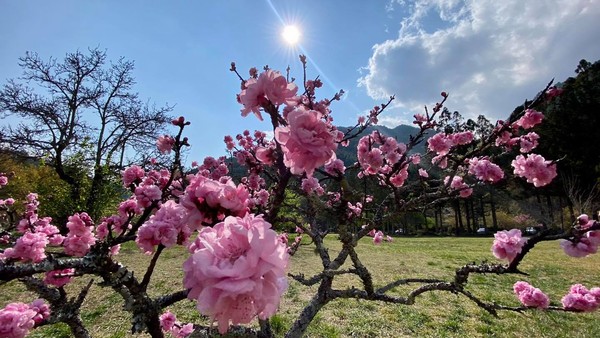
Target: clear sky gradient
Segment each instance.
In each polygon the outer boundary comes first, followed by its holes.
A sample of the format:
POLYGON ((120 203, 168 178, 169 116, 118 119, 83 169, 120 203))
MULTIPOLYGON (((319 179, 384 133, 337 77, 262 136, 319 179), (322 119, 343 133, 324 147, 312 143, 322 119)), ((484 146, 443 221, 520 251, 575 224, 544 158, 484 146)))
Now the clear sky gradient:
POLYGON ((427 105, 435 104, 442 89, 451 93, 447 106, 469 117, 484 114, 493 120, 506 117, 514 107, 533 95, 552 78, 561 80, 571 75, 580 59, 595 61, 600 58, 600 0, 550 0, 456 1, 452 0, 414 1, 391 0, 350 1, 233 0, 223 1, 0 1, 0 82, 21 76, 18 60, 27 51, 35 51, 44 59, 51 57, 62 58, 68 52, 95 47, 106 49, 109 59, 124 58, 135 61, 136 92, 157 104, 175 104, 174 115, 183 115, 193 123, 187 134, 192 145, 187 162, 224 154, 223 136, 249 130, 269 130, 268 122, 260 123, 251 115, 243 119, 235 96, 239 91, 239 81, 229 70, 230 61, 235 61, 244 76, 250 67, 269 66, 283 71, 290 64, 293 76, 300 79, 302 74, 297 55, 305 52, 312 61, 308 70, 310 77, 320 76, 325 83, 322 97, 330 97, 341 88, 348 93, 343 101, 333 105, 335 124, 350 125, 362 114, 394 93, 397 97, 394 107, 381 118, 381 123, 390 126, 410 122, 411 116, 427 105), (286 24, 296 24, 302 33, 299 45, 291 46, 283 41, 281 33, 286 24))

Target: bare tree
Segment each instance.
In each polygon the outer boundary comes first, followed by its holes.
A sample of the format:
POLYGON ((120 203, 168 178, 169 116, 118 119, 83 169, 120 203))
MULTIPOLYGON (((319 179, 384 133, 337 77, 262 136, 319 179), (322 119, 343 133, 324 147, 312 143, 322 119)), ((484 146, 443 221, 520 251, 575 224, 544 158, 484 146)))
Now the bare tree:
POLYGON ((132 153, 145 153, 169 120, 172 107, 156 107, 141 101, 133 88, 135 82, 132 76, 134 63, 121 58, 114 62, 107 62, 106 52, 96 48, 84 53, 79 51, 67 54, 61 63, 54 58, 44 61, 35 53, 28 52, 18 60, 24 74, 17 80, 10 79, 0 91, 0 117, 17 116, 21 122, 14 126, 8 125, 3 127, 0 134, 0 144, 5 147, 18 148, 37 158, 47 158, 47 163, 54 167, 58 176, 70 186, 72 199, 78 209, 85 207, 93 216, 98 216, 98 194, 110 173, 119 170, 129 149, 136 149, 132 153), (84 166, 86 178, 91 179, 91 187, 84 193, 82 179, 67 168, 67 161, 75 156, 79 155, 77 166, 84 166))

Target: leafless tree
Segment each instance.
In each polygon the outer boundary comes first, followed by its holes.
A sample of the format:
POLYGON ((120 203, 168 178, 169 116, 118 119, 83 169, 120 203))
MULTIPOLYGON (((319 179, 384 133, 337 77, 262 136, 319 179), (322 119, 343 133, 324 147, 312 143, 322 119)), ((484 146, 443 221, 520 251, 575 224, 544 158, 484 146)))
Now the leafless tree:
POLYGON ((16 80, 10 78, 0 91, 0 118, 11 116, 19 119, 19 124, 5 124, 0 133, 0 143, 3 147, 18 148, 37 158, 46 158, 47 163, 54 167, 59 177, 71 186, 71 198, 94 215, 98 211, 96 203, 98 193, 110 173, 121 168, 127 155, 146 153, 170 118, 171 106, 157 107, 143 102, 133 88, 135 81, 133 77, 134 63, 121 58, 114 62, 107 61, 106 52, 96 48, 84 53, 79 51, 67 54, 61 63, 54 58, 45 61, 36 53, 28 52, 18 60, 24 74, 16 80), (72 159, 77 155, 77 171, 85 170, 85 176, 91 179, 91 187, 87 193, 83 191, 81 178, 68 169, 67 160, 72 159))

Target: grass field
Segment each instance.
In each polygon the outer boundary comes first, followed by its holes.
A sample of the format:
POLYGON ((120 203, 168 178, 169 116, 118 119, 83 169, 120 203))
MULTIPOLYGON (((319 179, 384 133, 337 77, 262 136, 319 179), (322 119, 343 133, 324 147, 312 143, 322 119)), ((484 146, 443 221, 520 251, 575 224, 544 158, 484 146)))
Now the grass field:
MULTIPOLYGON (((410 306, 351 300, 341 300, 330 303, 319 313, 309 328, 307 336, 312 337, 600 337, 600 312, 581 314, 554 312, 530 311, 523 314, 503 312, 496 319, 464 297, 442 292, 431 292, 419 297, 415 305, 410 306)), ((381 286, 395 279, 413 277, 451 279, 456 268, 464 264, 485 259, 495 261, 490 251, 491 238, 397 238, 394 242, 374 246, 369 239, 363 239, 358 248, 363 263, 371 269, 376 285, 381 286)), ((472 276, 468 287, 470 291, 488 301, 495 300, 504 305, 518 305, 518 301, 512 292, 512 286, 516 280, 524 280, 543 290, 550 296, 552 305, 560 305, 560 300, 572 284, 578 282, 590 287, 600 286, 600 255, 577 259, 566 256, 555 242, 545 242, 535 248, 520 266, 531 276, 503 275, 472 276)), ((93 285, 81 314, 93 337, 131 337, 128 313, 121 310, 121 300, 112 290, 93 285)), ((181 290, 181 264, 186 257, 185 249, 178 248, 165 251, 152 280, 150 292, 155 295, 181 290)), ((272 319, 274 330, 282 336, 317 288, 308 288, 292 281, 282 301, 280 312, 272 319)), ((309 276, 321 266, 311 247, 303 246, 292 259, 290 272, 302 272, 309 276)), ((120 259, 141 276, 150 258, 141 254, 135 246, 129 245, 121 249, 120 259)), ((11 282, 8 286, 4 285, 0 294, 0 306, 15 300, 30 302, 35 297, 25 292, 17 282, 11 282)), ((191 301, 183 301, 170 308, 184 322, 206 323, 199 315, 191 301)), ((55 325, 34 330, 30 337, 70 337, 67 326, 55 325)), ((359 286, 359 280, 344 276, 334 283, 334 287, 359 286)), ((325 239, 333 254, 338 246, 333 235, 325 239)), ((88 276, 67 287, 68 292, 89 281, 88 276)), ((402 295, 417 285, 394 289, 395 294, 402 295)))

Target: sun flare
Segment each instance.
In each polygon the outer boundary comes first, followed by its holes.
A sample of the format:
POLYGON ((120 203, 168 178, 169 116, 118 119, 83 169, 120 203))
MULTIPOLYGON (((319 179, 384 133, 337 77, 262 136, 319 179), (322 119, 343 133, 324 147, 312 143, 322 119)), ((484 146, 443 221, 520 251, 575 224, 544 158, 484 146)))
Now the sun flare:
POLYGON ((301 35, 301 33, 297 26, 293 25, 288 25, 286 26, 285 26, 283 31, 281 35, 283 38, 288 44, 292 45, 296 44, 299 40, 301 35))

